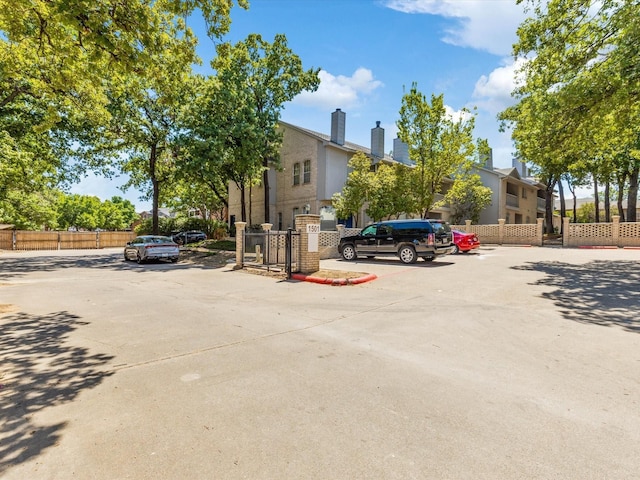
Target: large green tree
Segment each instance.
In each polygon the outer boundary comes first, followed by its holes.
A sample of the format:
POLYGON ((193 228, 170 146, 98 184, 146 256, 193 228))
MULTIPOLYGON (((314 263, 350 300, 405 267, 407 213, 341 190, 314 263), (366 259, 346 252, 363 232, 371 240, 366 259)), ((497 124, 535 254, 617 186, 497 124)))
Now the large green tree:
POLYGON ((193 79, 191 75, 191 65, 196 59, 194 51, 195 39, 189 44, 177 44, 152 58, 156 61, 149 65, 144 76, 130 76, 122 87, 112 89, 110 108, 112 118, 112 125, 108 132, 127 155, 119 162, 121 169, 129 175, 129 180, 124 187, 134 186, 152 200, 153 224, 153 234, 159 234, 158 211, 160 204, 162 187, 174 181, 177 170, 181 168, 183 154, 179 140, 182 123, 183 112, 193 105, 193 79))
POLYGON ((120 88, 133 77, 140 78, 156 74, 158 57, 167 51, 194 50, 193 35, 184 18, 197 12, 204 17, 209 35, 215 38, 229 30, 231 8, 235 5, 248 6, 247 0, 134 0, 123 2, 119 0, 0 0, 0 172, 0 202, 17 197, 20 184, 6 179, 22 176, 25 180, 23 194, 31 194, 35 185, 43 192, 65 179, 72 181, 87 167, 103 173, 110 171, 110 161, 121 156, 112 146, 101 145, 106 136, 106 126, 112 121, 108 93, 120 88), (34 163, 26 171, 19 170, 25 161, 34 163))
POLYGON ((411 175, 411 193, 415 201, 413 211, 407 213, 416 214, 426 218, 436 202, 436 194, 441 193, 443 180, 451 177, 464 166, 473 161, 474 145, 473 138, 474 118, 468 110, 464 109, 460 118, 451 118, 445 108, 443 95, 432 95, 430 101, 417 89, 415 82, 408 93, 403 94, 400 118, 397 122, 399 138, 408 145, 410 159, 416 163, 411 175))
POLYGON ((332 204, 339 219, 345 219, 354 218, 355 225, 357 228, 358 216, 359 212, 369 197, 371 192, 374 179, 374 175, 371 171, 371 159, 358 150, 348 162, 348 166, 350 171, 342 191, 334 194, 332 198, 332 204))
MULTIPOLYGON (((225 98, 226 106, 239 117, 235 119, 240 125, 242 132, 238 136, 238 126, 229 125, 221 132, 233 146, 243 152, 248 151, 258 168, 248 168, 262 173, 261 181, 264 190, 265 222, 270 222, 269 200, 270 196, 269 169, 280 167, 279 148, 281 144, 281 136, 277 129, 280 113, 285 103, 304 91, 315 91, 319 84, 318 69, 304 69, 300 58, 288 47, 285 35, 277 34, 272 43, 266 41, 258 34, 251 34, 245 40, 232 45, 225 43, 217 46, 217 56, 211 63, 216 72, 218 89, 213 92, 221 95, 225 98), (225 130, 233 129, 233 134, 226 134, 225 130)), ((242 168, 246 170, 244 161, 249 159, 243 157, 242 168)))
POLYGON ((620 169, 621 153, 628 163, 623 169, 629 173, 629 213, 635 217, 637 194, 637 168, 640 157, 631 146, 637 143, 640 132, 637 120, 640 113, 640 68, 637 61, 640 51, 640 5, 637 1, 601 0, 520 0, 529 10, 529 17, 518 29, 518 40, 513 51, 515 58, 521 61, 520 83, 514 93, 518 103, 500 114, 501 119, 513 126, 513 137, 521 159, 538 167, 556 182, 565 172, 583 178, 585 170, 590 173, 595 185, 604 177, 606 183, 611 172, 620 169))

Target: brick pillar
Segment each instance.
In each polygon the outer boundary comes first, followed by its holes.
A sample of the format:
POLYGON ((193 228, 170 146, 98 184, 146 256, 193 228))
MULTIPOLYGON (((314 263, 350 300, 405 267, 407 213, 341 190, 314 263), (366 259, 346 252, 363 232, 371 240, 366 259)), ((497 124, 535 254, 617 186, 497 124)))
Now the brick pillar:
POLYGON ((620 217, 619 215, 616 215, 612 216, 612 245, 618 246, 622 246, 620 244, 619 231, 620 233, 620 217))
POLYGON ((563 226, 562 230, 563 242, 563 247, 569 247, 569 226, 570 218, 568 217, 563 217, 563 226))
POLYGON ((498 219, 499 229, 499 244, 502 245, 504 240, 504 235, 505 227, 504 229, 505 223, 505 219, 498 219))
POLYGON ((345 225, 341 224, 335 225, 339 235, 339 238, 341 238, 345 236, 345 225))
POLYGON ((300 253, 300 272, 304 274, 312 273, 318 271, 320 266, 320 261, 319 242, 312 239, 313 235, 317 235, 315 240, 319 240, 320 215, 306 214, 295 216, 295 222, 296 228, 300 235, 300 241, 299 245, 300 253), (307 225, 312 225, 312 230, 317 230, 318 234, 308 233, 307 225), (309 251, 310 249, 316 251, 309 251), (312 241, 310 243, 310 237, 312 241))
POLYGON ((241 222, 235 221, 236 235, 236 262, 235 269, 243 269, 243 256, 244 254, 243 247, 244 231, 245 233, 246 222, 241 222))
POLYGON ((537 246, 543 246, 544 224, 543 226, 544 220, 544 218, 537 218, 536 237, 536 242, 537 246))
POLYGON ((465 231, 466 233, 470 233, 471 231, 471 227, 472 221, 470 220, 465 220, 465 231))

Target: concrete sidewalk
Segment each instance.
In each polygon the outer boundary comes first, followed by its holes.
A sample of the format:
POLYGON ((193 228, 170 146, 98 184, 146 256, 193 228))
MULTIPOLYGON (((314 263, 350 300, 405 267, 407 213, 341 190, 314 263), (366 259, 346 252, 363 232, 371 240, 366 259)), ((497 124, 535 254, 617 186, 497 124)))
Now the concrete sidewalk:
POLYGON ((76 478, 107 479, 279 479, 408 479, 632 479, 640 470, 640 307, 639 251, 486 247, 477 254, 453 256, 409 266, 394 261, 322 261, 320 268, 368 272, 378 278, 346 289, 255 275, 240 271, 177 263, 140 265, 122 261, 121 251, 3 253, 0 257, 0 302, 10 312, 0 315, 0 475, 4 480, 76 478))

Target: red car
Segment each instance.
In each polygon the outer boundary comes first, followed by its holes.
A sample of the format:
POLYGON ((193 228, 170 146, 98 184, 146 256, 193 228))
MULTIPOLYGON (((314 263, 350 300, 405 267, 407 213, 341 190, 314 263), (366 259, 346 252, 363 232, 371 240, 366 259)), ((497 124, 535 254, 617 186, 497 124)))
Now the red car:
POLYGON ((467 253, 472 250, 480 248, 480 243, 475 233, 467 233, 455 230, 452 230, 454 243, 454 248, 451 254, 467 253))

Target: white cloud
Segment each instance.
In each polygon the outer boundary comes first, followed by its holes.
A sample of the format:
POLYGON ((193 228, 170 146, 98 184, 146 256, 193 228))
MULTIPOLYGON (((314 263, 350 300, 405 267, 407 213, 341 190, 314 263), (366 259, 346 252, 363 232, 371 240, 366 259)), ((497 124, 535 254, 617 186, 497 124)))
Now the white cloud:
POLYGON ((504 66, 494 69, 488 76, 482 75, 476 83, 472 97, 477 100, 476 106, 493 114, 496 114, 515 103, 511 94, 517 84, 517 78, 518 72, 523 66, 524 60, 519 60, 516 62, 512 62, 504 66))
POLYGON ((451 107, 445 104, 445 112, 446 116, 450 119, 455 122, 465 122, 470 120, 473 116, 472 112, 460 110, 455 110, 451 107))
POLYGON ((443 41, 457 46, 468 47, 489 52, 497 55, 504 56, 511 54, 511 49, 517 38, 516 32, 518 27, 526 17, 522 5, 517 5, 514 0, 386 0, 385 5, 389 8, 409 14, 429 14, 457 20, 457 25, 445 31, 443 41))
POLYGON ((319 71, 320 85, 316 92, 303 92, 296 97, 292 102, 300 105, 325 108, 332 111, 335 107, 344 109, 359 105, 365 96, 369 95, 379 88, 383 86, 383 83, 375 79, 371 70, 360 67, 349 77, 342 75, 335 76, 324 70, 319 71))

